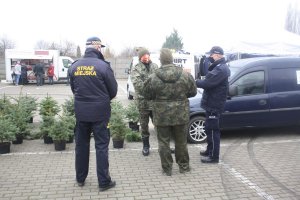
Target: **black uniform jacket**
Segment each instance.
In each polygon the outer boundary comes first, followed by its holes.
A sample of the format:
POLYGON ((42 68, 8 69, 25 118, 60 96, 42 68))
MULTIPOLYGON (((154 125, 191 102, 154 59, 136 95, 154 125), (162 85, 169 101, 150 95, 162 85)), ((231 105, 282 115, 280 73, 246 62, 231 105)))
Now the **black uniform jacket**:
POLYGON ((91 48, 87 48, 84 57, 78 60, 72 64, 70 72, 70 83, 72 91, 75 97, 75 112, 77 121, 93 122, 98 121, 109 121, 111 111, 110 102, 116 95, 118 86, 109 62, 104 61, 104 57, 100 52, 95 49, 91 48))
POLYGON ((219 113, 219 114, 223 112, 227 96, 227 94, 229 86, 228 79, 230 75, 230 71, 226 62, 224 58, 214 62, 209 68, 204 80, 197 80, 196 83, 197 87, 205 89, 204 90, 204 91, 201 102, 201 107, 208 112, 219 113))

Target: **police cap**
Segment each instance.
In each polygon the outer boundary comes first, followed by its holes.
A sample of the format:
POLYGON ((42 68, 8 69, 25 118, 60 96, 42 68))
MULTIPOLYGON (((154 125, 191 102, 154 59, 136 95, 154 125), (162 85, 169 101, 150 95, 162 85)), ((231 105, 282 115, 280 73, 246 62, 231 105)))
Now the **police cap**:
POLYGON ((222 48, 218 46, 213 46, 209 52, 211 54, 217 54, 224 55, 224 52, 222 48))
POLYGON ((97 37, 91 37, 87 39, 86 44, 87 45, 101 45, 101 47, 105 47, 106 46, 102 44, 101 40, 97 37))

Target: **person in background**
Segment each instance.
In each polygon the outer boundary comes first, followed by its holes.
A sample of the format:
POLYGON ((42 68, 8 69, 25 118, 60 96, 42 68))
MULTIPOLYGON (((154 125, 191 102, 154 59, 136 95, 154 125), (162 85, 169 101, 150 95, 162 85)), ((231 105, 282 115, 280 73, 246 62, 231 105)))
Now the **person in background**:
POLYGON ((176 66, 173 62, 173 58, 171 50, 163 48, 160 54, 160 61, 162 66, 156 70, 154 74, 150 75, 149 79, 145 82, 143 92, 145 98, 153 101, 153 122, 156 128, 159 148, 159 153, 161 160, 161 164, 163 171, 167 176, 171 176, 172 172, 173 159, 171 154, 170 143, 171 137, 173 136, 175 144, 175 153, 176 163, 178 164, 180 173, 184 173, 190 171, 189 160, 189 156, 187 146, 187 127, 189 120, 189 102, 188 98, 197 95, 197 88, 194 79, 190 73, 183 71, 183 68, 176 66))
POLYGON ((17 65, 16 63, 14 70, 15 78, 15 85, 18 86, 21 74, 21 66, 20 61, 17 61, 17 65))
POLYGON ((117 94, 118 85, 114 76, 114 72, 110 66, 110 63, 105 61, 100 49, 104 46, 98 37, 92 37, 87 39, 86 44, 86 49, 83 58, 76 61, 71 65, 70 80, 70 84, 75 100, 74 106, 76 119, 75 138, 76 145, 75 150, 75 159, 76 179, 79 187, 84 186, 89 170, 89 158, 91 133, 93 132, 95 141, 96 157, 97 173, 99 188, 100 191, 104 191, 111 188, 115 187, 116 182, 112 180, 109 171, 108 147, 110 142, 109 121, 111 113, 111 107, 110 102, 117 94))
POLYGON ((21 80, 21 84, 24 85, 28 83, 27 74, 27 65, 26 67, 25 63, 21 63, 21 78, 20 76, 21 80))
POLYGON ((145 99, 143 93, 142 95, 142 90, 144 86, 144 83, 153 72, 158 68, 157 64, 153 63, 150 58, 150 54, 148 50, 146 48, 142 48, 138 50, 139 63, 134 66, 132 70, 131 75, 132 80, 136 95, 135 96, 137 102, 140 115, 140 120, 141 130, 143 145, 142 153, 144 156, 148 156, 150 152, 150 144, 149 139, 150 135, 149 130, 149 118, 152 118, 152 102, 148 100, 145 99))
POLYGON ((13 65, 11 68, 11 76, 13 84, 15 85, 15 68, 13 65))
POLYGON ((39 63, 36 64, 33 71, 34 71, 36 77, 37 85, 37 86, 41 86, 43 85, 43 81, 45 73, 44 69, 44 65, 40 60, 39 63))
POLYGON ((200 159, 202 163, 219 163, 220 143, 220 136, 219 119, 222 112, 223 112, 227 96, 229 86, 228 79, 230 75, 230 71, 224 57, 224 52, 222 48, 218 46, 211 47, 209 59, 212 64, 209 67, 205 79, 196 81, 197 87, 205 89, 204 90, 201 102, 201 106, 206 112, 205 131, 207 135, 207 148, 205 151, 201 151, 199 154, 205 158, 200 159))
POLYGON ((49 82, 50 85, 53 85, 53 80, 54 72, 54 68, 53 63, 50 63, 47 73, 48 74, 49 82))

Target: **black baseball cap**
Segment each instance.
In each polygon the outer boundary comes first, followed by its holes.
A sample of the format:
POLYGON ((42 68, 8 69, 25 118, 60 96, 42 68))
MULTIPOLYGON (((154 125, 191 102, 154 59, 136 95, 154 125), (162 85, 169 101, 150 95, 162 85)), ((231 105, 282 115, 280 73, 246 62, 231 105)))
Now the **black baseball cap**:
POLYGON ((224 52, 222 48, 218 46, 213 46, 209 52, 211 54, 217 54, 224 55, 224 52))

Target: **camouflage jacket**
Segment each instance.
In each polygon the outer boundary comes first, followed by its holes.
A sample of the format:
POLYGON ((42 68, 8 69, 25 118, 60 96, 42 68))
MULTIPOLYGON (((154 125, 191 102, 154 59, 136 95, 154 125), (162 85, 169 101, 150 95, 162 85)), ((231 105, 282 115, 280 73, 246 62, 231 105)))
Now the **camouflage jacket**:
POLYGON ((152 74, 149 78, 145 83, 143 93, 145 98, 153 100, 153 119, 154 125, 159 126, 167 126, 180 125, 188 123, 189 119, 189 103, 188 98, 196 95, 197 91, 196 85, 194 79, 190 73, 183 71, 183 69, 173 64, 165 65, 152 74))
POLYGON ((142 90, 144 86, 144 83, 153 72, 158 68, 157 64, 153 63, 150 60, 149 67, 148 69, 142 62, 140 62, 134 66, 131 73, 131 77, 135 91, 135 99, 136 99, 138 104, 138 108, 141 110, 151 110, 151 101, 145 99, 143 93, 142 95, 142 90))

